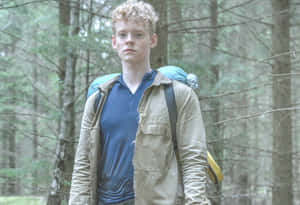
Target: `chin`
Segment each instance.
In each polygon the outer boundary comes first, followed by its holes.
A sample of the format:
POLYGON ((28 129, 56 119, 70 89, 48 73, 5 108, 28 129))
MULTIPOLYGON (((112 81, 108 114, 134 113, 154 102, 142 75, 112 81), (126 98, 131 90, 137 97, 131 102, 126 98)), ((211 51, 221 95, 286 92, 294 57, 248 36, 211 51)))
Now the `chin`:
POLYGON ((139 61, 140 60, 134 57, 128 56, 121 58, 122 61, 129 63, 134 63, 139 61))
POLYGON ((126 59, 122 61, 125 62, 129 64, 133 64, 138 62, 135 60, 130 59, 126 59))

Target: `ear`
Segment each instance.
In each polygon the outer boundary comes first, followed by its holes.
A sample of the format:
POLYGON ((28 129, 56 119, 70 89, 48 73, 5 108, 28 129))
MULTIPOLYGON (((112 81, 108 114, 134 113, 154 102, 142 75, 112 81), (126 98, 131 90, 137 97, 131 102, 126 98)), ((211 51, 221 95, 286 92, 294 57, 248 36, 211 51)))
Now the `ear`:
POLYGON ((152 48, 156 47, 158 40, 157 34, 155 33, 154 32, 150 38, 152 39, 150 39, 151 41, 150 48, 152 48))
POLYGON ((115 49, 116 49, 116 39, 114 35, 112 35, 112 48, 115 49))

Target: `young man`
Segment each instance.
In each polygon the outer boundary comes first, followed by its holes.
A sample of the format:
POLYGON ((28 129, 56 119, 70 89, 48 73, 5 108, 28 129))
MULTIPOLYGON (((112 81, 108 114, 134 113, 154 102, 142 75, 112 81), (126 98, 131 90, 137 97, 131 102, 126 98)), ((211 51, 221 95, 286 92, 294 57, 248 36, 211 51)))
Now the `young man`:
POLYGON ((201 115, 200 106, 196 95, 192 89, 181 83, 169 80, 159 72, 152 69, 150 65, 150 50, 157 45, 157 37, 155 33, 155 25, 158 18, 151 5, 141 1, 127 1, 116 8, 112 13, 113 25, 112 47, 116 50, 121 60, 123 74, 99 86, 99 91, 90 96, 86 103, 82 121, 79 144, 77 150, 72 181, 69 205, 135 204, 140 205, 210 204, 205 194, 207 160, 205 133, 201 115), (164 91, 164 86, 173 83, 178 113, 177 127, 178 161, 174 151, 168 111, 164 91), (95 112, 94 105, 100 91, 102 97, 95 112))

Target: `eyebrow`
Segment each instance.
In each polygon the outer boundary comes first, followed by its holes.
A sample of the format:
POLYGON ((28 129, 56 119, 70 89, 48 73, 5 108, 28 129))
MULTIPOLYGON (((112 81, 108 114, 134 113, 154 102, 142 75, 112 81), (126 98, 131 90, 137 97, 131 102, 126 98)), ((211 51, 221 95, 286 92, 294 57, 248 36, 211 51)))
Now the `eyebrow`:
MULTIPOLYGON (((131 30, 134 32, 145 32, 145 31, 141 29, 142 30, 136 29, 131 30)), ((118 31, 117 32, 117 33, 122 32, 128 32, 128 30, 127 29, 123 29, 118 31)))

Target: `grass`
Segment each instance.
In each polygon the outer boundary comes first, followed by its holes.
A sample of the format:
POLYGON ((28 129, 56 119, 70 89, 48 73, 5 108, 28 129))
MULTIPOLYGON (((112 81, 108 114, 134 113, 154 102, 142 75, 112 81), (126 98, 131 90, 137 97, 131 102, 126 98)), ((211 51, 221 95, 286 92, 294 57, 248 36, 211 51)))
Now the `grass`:
POLYGON ((8 197, 0 197, 0 205, 45 205, 46 203, 46 202, 42 197, 28 196, 24 196, 18 197, 14 196, 10 196, 8 197))

